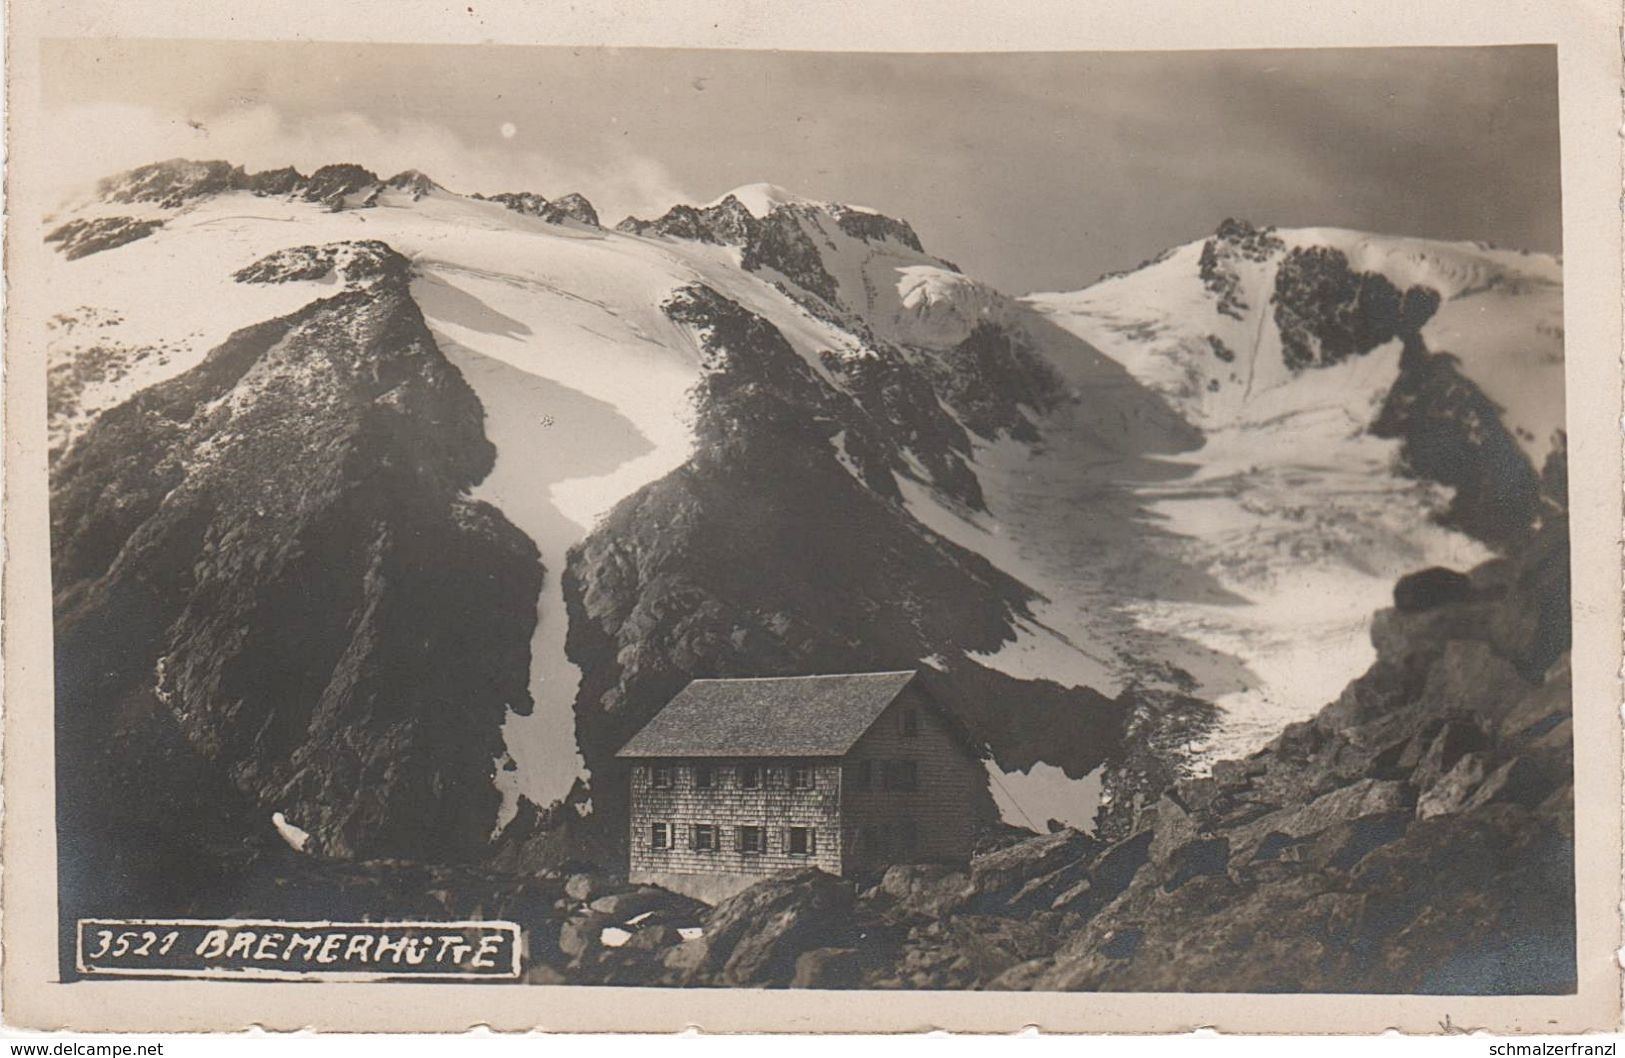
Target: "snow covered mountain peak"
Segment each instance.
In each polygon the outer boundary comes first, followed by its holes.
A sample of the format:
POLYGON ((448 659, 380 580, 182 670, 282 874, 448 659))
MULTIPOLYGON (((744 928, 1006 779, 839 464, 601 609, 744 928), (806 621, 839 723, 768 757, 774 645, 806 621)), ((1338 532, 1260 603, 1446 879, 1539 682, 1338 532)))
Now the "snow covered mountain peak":
POLYGON ((443 187, 426 174, 416 169, 406 169, 384 182, 384 186, 390 189, 408 192, 415 201, 431 193, 446 191, 443 187))
POLYGON ((826 210, 842 210, 874 214, 880 212, 869 207, 846 203, 837 203, 809 198, 783 186, 767 182, 756 182, 739 186, 719 196, 700 208, 708 208, 720 205, 730 197, 735 199, 758 219, 765 219, 780 206, 793 205, 826 210))
POLYGON ((814 206, 822 206, 827 204, 809 199, 779 185, 765 182, 759 182, 742 185, 727 192, 710 201, 704 208, 719 206, 731 197, 735 199, 758 219, 764 219, 779 206, 791 204, 814 206))
MULTIPOLYGON (((1347 398, 1310 378, 1316 370, 1389 347, 1411 346, 1458 357, 1461 371, 1486 393, 1538 469, 1563 425, 1562 265, 1551 255, 1504 250, 1476 244, 1387 236, 1333 228, 1263 229, 1229 219, 1212 236, 1173 249, 1129 272, 1113 275, 1079 292, 1029 295, 1023 302, 1122 363, 1134 376, 1164 395, 1192 422, 1208 430, 1314 409, 1347 398)), ((1370 408, 1356 429, 1369 424, 1400 366, 1395 355, 1389 368, 1370 379, 1370 408)))

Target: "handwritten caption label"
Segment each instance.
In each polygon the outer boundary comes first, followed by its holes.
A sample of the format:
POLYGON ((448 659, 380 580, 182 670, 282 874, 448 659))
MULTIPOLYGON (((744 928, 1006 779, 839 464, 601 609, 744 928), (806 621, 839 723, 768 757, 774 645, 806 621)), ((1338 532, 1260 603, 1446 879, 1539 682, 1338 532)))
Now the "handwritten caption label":
POLYGON ((516 923, 497 921, 354 923, 257 920, 125 920, 79 919, 77 934, 77 965, 81 973, 152 976, 257 978, 291 980, 513 979, 520 977, 520 935, 516 923))

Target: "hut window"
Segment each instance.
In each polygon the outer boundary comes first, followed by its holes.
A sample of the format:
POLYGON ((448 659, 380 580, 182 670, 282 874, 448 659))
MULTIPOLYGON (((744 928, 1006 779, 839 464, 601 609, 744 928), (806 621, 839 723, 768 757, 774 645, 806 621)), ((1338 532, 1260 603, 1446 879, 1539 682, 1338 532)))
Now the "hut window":
POLYGON ((672 846, 671 837, 672 833, 671 824, 667 822, 656 822, 651 824, 650 835, 652 850, 669 850, 672 846))
POLYGON ((765 786, 772 788, 782 788, 785 784, 785 776, 784 769, 779 767, 768 767, 764 769, 765 786))
POLYGON ((715 824, 693 824, 691 832, 692 840, 693 851, 716 852, 719 846, 718 829, 715 824))
POLYGON ((906 708, 899 715, 899 731, 902 736, 911 738, 917 736, 919 732, 919 719, 918 710, 911 708, 906 708))
POLYGON ((746 854, 759 854, 765 851, 765 839, 764 828, 759 825, 742 825, 737 828, 737 840, 739 851, 746 854))
POLYGON ((739 770, 740 786, 745 789, 760 789, 763 784, 763 768, 758 765, 742 765, 739 770))
POLYGON ((790 855, 809 856, 816 853, 816 833, 814 828, 808 827, 789 827, 787 833, 787 851, 790 855))
POLYGON ((812 789, 814 784, 813 770, 811 766, 800 765, 790 768, 791 782, 792 788, 802 790, 812 789))
POLYGON ((693 771, 695 789, 709 789, 713 787, 715 779, 715 769, 709 765, 695 765, 693 771))
POLYGON ((673 770, 671 766, 666 764, 656 764, 651 767, 651 786, 656 789, 668 789, 673 787, 673 770))

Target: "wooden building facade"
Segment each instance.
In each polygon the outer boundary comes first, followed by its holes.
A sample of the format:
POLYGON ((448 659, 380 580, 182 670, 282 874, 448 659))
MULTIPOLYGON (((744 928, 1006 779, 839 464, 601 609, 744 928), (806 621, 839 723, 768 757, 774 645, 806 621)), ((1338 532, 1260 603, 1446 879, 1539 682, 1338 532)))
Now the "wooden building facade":
POLYGON ((775 678, 692 681, 617 754, 631 763, 629 873, 632 881, 657 884, 714 902, 776 872, 814 866, 836 875, 869 875, 898 862, 968 862, 974 835, 972 803, 987 778, 978 757, 912 671, 775 678))

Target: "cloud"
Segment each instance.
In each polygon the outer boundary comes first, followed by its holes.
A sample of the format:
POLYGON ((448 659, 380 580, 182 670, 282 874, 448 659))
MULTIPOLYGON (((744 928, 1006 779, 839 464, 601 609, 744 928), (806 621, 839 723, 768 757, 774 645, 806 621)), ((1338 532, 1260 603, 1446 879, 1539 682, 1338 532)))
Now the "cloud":
POLYGON ((333 112, 291 122, 273 105, 244 105, 220 115, 196 119, 129 103, 99 102, 68 105, 50 113, 52 178, 67 199, 79 197, 103 177, 147 163, 172 158, 225 159, 253 171, 292 165, 306 172, 332 162, 354 162, 387 176, 407 168, 421 169, 446 187, 463 193, 529 190, 551 197, 578 190, 611 222, 628 213, 662 212, 672 204, 693 198, 661 163, 607 137, 570 144, 570 157, 526 141, 523 120, 493 123, 486 142, 473 142, 442 125, 413 117, 384 123, 351 111, 333 112), (513 136, 503 135, 504 124, 513 126, 513 136))

